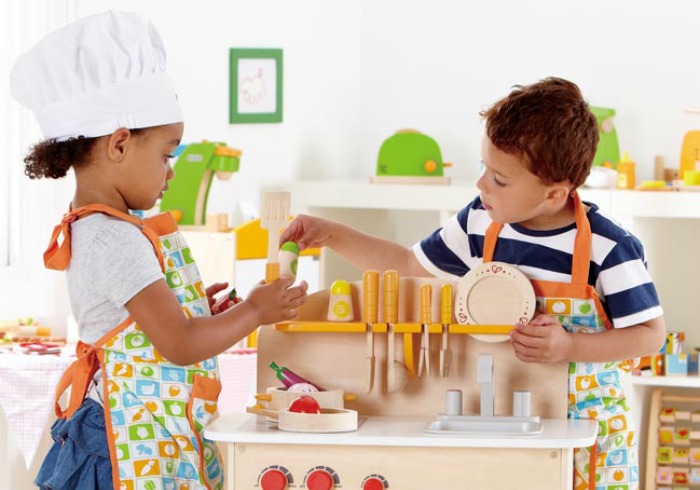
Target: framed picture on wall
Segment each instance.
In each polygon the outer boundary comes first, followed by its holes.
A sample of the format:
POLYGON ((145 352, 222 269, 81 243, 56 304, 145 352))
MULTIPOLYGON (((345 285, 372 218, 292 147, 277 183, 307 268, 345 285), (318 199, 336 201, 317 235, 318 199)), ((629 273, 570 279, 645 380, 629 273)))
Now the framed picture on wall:
POLYGON ((283 53, 281 49, 245 48, 230 48, 230 123, 234 124, 257 123, 273 123, 282 122, 283 110, 283 53))

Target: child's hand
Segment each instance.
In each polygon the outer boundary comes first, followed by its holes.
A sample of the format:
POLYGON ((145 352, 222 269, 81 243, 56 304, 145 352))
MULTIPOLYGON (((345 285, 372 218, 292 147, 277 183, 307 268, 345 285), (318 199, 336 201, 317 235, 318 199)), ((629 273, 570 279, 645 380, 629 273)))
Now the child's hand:
POLYGON ((213 315, 217 315, 226 311, 243 300, 237 294, 235 288, 232 288, 229 292, 216 299, 212 306, 210 302, 210 309, 213 315))
POLYGON ((303 215, 298 215, 284 231, 280 238, 280 245, 288 241, 294 242, 302 249, 321 247, 326 245, 331 236, 331 232, 332 222, 319 218, 303 215))
POLYGON ((216 303, 215 295, 221 291, 227 289, 228 285, 227 281, 222 283, 215 283, 206 288, 205 287, 205 291, 209 305, 210 309, 214 315, 221 311, 214 311, 214 307, 216 303))
POLYGON ((258 313, 258 325, 265 325, 287 320, 294 318, 297 314, 297 310, 306 300, 306 291, 309 285, 303 280, 299 286, 291 287, 295 279, 290 276, 283 276, 274 282, 266 285, 263 281, 251 291, 246 300, 258 313))
POLYGON ((540 314, 527 325, 517 325, 510 335, 510 340, 515 352, 516 357, 525 362, 540 363, 553 363, 565 361, 571 358, 570 354, 573 344, 573 339, 554 316, 540 314))

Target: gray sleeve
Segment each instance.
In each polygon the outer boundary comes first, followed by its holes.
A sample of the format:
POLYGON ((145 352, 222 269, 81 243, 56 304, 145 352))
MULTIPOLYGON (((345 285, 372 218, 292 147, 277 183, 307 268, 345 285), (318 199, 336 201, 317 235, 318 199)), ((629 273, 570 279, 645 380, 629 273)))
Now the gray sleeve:
POLYGON ((88 343, 94 343, 127 318, 130 314, 125 307, 126 303, 146 287, 164 278, 153 247, 140 229, 132 224, 101 214, 94 214, 78 220, 71 224, 71 260, 66 274, 71 307, 78 324, 80 339, 88 343))
POLYGON ((90 279, 94 284, 116 308, 121 308, 138 293, 146 287, 164 277, 153 247, 144 234, 134 225, 121 220, 109 219, 94 236, 90 258, 93 263, 86 269, 94 272, 94 276, 90 279))

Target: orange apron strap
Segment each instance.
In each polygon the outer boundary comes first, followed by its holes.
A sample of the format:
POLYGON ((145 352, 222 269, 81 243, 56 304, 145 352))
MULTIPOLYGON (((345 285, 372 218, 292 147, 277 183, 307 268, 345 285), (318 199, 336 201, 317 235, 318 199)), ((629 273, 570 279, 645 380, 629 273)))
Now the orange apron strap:
POLYGON ((488 228, 485 234, 483 248, 483 262, 489 262, 493 261, 496 243, 500 232, 504 224, 493 221, 488 228))
POLYGON ((61 223, 54 227, 53 233, 48 246, 44 253, 44 263, 46 268, 54 270, 64 270, 69 266, 71 255, 70 224, 81 217, 98 212, 118 218, 131 223, 139 227, 145 234, 153 246, 162 269, 164 261, 157 234, 153 232, 149 233, 142 220, 132 215, 117 210, 109 206, 98 204, 93 204, 78 208, 69 212, 64 215, 61 223), (62 235, 62 240, 59 245, 59 239, 62 235))
POLYGON ((592 235, 589 221, 587 218, 585 208, 577 192, 573 190, 572 195, 574 202, 574 211, 576 222, 577 231, 574 244, 572 270, 572 284, 587 285, 590 266, 592 235))
MULTIPOLYGON (((572 284, 587 285, 590 266, 592 236, 590 224, 587 218, 585 209, 577 192, 575 191, 571 193, 574 201, 574 209, 577 231, 574 246, 572 264, 572 284)), ((483 249, 483 262, 489 262, 493 260, 495 250, 495 246, 500 232, 503 227, 502 223, 492 222, 485 234, 483 249)))
POLYGON ((593 444, 590 449, 589 467, 588 476, 588 484, 589 490, 596 490, 596 484, 595 477, 596 479, 597 459, 597 446, 598 444, 596 440, 593 444))
POLYGON ((55 399, 55 413, 58 418, 70 418, 80 407, 86 395, 90 383, 99 367, 99 363, 96 350, 93 346, 79 342, 76 348, 76 354, 79 358, 69 366, 62 376, 56 388, 55 399), (70 393, 68 406, 66 410, 61 409, 59 401, 62 395, 70 387, 70 393))

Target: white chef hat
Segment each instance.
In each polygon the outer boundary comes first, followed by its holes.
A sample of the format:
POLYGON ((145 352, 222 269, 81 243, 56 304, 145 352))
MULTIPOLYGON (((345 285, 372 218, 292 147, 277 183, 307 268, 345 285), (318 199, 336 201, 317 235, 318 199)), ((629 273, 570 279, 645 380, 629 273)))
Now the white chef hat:
POLYGON ((30 50, 17 59, 11 73, 11 92, 15 99, 34 112, 45 138, 61 141, 77 136, 94 137, 107 135, 122 127, 133 129, 182 122, 182 113, 173 87, 166 73, 166 51, 161 39, 153 25, 147 20, 135 13, 108 11, 83 18, 49 34, 30 50))

